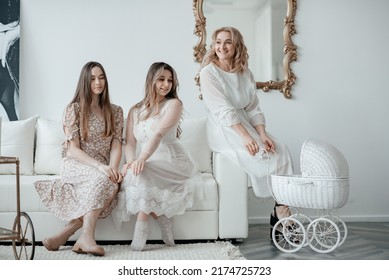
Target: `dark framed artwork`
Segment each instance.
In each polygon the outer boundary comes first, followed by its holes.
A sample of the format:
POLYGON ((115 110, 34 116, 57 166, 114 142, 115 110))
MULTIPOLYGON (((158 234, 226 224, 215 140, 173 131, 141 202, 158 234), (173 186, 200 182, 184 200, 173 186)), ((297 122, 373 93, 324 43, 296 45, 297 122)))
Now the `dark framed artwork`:
POLYGON ((20 0, 0 0, 0 102, 1 106, 0 115, 4 120, 18 120, 19 110, 18 102, 19 98, 19 52, 20 30, 20 0))

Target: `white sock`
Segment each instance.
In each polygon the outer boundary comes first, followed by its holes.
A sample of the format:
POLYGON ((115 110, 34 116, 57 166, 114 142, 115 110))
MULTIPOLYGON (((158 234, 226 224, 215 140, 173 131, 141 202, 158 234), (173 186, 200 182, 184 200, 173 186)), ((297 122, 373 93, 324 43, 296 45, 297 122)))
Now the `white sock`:
POLYGON ((166 245, 170 246, 174 246, 175 245, 172 228, 172 220, 171 218, 167 218, 165 215, 161 215, 160 217, 156 219, 161 229, 162 237, 162 239, 166 245))
POLYGON ((133 239, 131 244, 131 248, 135 251, 141 251, 144 249, 149 233, 148 221, 137 221, 135 227, 133 239))

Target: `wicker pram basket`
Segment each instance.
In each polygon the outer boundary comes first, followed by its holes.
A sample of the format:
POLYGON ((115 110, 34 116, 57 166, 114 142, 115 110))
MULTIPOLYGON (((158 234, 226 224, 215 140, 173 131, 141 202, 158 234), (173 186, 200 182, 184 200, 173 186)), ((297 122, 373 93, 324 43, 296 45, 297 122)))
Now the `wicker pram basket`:
POLYGON ((301 170, 302 175, 271 175, 272 184, 271 191, 274 197, 277 202, 291 206, 297 207, 319 209, 330 209, 339 208, 345 205, 348 199, 349 191, 349 168, 346 160, 340 151, 330 144, 315 140, 309 139, 303 143, 300 156, 301 170))

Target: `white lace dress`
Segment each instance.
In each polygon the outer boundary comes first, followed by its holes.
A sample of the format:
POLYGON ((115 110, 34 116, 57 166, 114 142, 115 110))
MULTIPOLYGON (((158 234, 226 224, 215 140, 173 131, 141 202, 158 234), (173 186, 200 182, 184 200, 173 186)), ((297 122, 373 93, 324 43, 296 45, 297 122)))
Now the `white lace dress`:
POLYGON ((269 134, 275 144, 276 150, 276 156, 270 154, 270 166, 265 158, 261 159, 259 155, 251 156, 243 145, 241 137, 235 132, 231 126, 235 124, 241 123, 252 137, 261 145, 262 141, 254 126, 261 124, 265 125, 265 117, 259 106, 259 101, 256 92, 256 86, 254 78, 250 70, 240 74, 236 73, 226 72, 211 63, 202 69, 200 73, 201 92, 203 97, 203 101, 208 111, 207 126, 207 137, 210 147, 213 151, 223 153, 228 156, 231 160, 238 163, 242 169, 247 172, 251 181, 254 193, 258 197, 270 197, 268 185, 268 174, 273 174, 277 171, 277 175, 286 174, 293 174, 293 167, 291 157, 287 147, 269 134))
POLYGON ((130 152, 126 154, 135 159, 143 152, 151 156, 146 160, 144 168, 137 176, 133 175, 130 168, 122 183, 117 208, 112 212, 116 227, 120 228, 122 221, 129 221, 131 214, 136 214, 141 211, 149 214, 154 211, 158 216, 163 214, 170 218, 175 215, 183 214, 185 210, 193 205, 194 196, 197 190, 200 195, 203 184, 200 173, 189 152, 178 140, 176 136, 178 126, 181 116, 182 108, 174 98, 163 102, 160 106, 160 113, 155 117, 151 117, 145 120, 139 120, 140 109, 135 109, 131 111, 128 118, 130 123, 126 126, 131 132, 127 136, 131 144, 130 152))

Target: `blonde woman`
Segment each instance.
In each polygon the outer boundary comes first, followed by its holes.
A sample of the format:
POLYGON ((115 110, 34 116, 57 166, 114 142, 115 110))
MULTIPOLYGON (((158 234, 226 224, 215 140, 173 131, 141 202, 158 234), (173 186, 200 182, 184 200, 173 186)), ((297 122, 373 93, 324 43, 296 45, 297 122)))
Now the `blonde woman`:
POLYGON ((183 105, 177 94, 178 82, 176 71, 168 64, 163 62, 156 62, 151 65, 146 77, 144 98, 129 110, 126 131, 126 143, 124 150, 126 161, 122 170, 124 178, 119 195, 119 203, 114 212, 115 221, 119 224, 123 221, 128 221, 130 215, 136 215, 137 219, 131 246, 133 250, 140 251, 144 250, 149 233, 149 217, 155 218, 161 229, 162 238, 166 245, 171 246, 175 245, 172 224, 172 217, 184 213, 186 209, 192 206, 195 192, 197 188, 202 186, 201 176, 189 152, 178 140, 181 130, 179 124, 182 117, 183 105))
MULTIPOLYGON (((200 84, 204 103, 208 112, 207 127, 207 136, 209 145, 213 151, 226 154, 230 159, 239 164, 241 168, 247 172, 250 177, 254 193, 258 197, 270 197, 267 182, 268 162, 261 159, 265 148, 271 154, 273 150, 277 152, 270 157, 270 173, 292 174, 293 170, 291 157, 286 146, 278 142, 266 132, 265 117, 259 106, 255 80, 252 73, 248 67, 248 53, 241 33, 235 27, 223 27, 214 31, 210 48, 203 60, 200 73, 200 84)), ((289 215, 288 206, 276 204, 270 220, 272 227, 283 215, 289 215)))
POLYGON ((97 220, 108 216, 117 203, 118 184, 122 182, 122 174, 118 171, 122 150, 123 112, 121 107, 110 103, 107 77, 103 66, 97 62, 89 62, 82 67, 75 95, 64 111, 63 118, 63 127, 66 140, 63 145, 63 164, 61 170, 61 179, 55 180, 36 181, 35 186, 42 200, 48 209, 58 218, 69 222, 63 230, 54 236, 44 239, 42 243, 50 251, 58 250, 60 246, 65 244, 69 237, 82 227, 82 233, 74 245, 72 250, 77 253, 101 256, 105 255, 104 249, 97 245, 94 237, 97 220))

